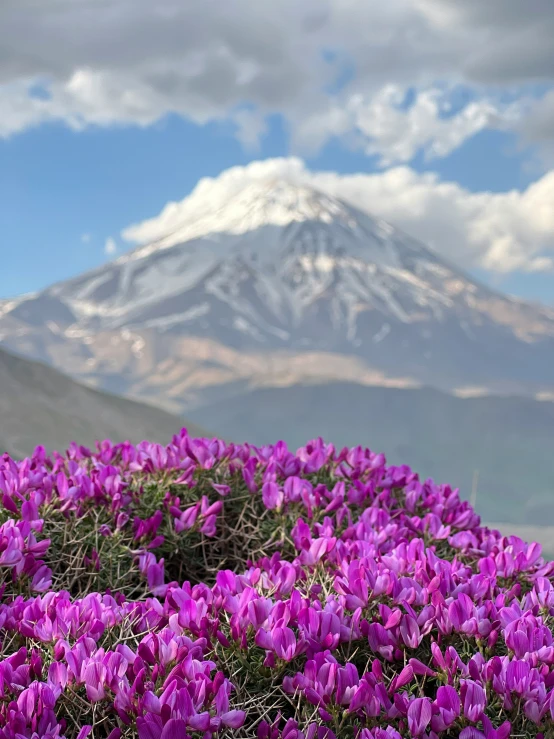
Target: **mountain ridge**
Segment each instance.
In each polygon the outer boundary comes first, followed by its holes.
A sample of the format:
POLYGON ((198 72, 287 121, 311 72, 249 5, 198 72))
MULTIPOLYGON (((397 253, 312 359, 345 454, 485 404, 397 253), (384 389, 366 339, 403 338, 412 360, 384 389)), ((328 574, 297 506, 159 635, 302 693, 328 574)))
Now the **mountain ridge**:
MULTIPOLYGON (((0 412, 3 420, 0 430, 0 452, 6 452, 15 457, 23 457, 31 454, 36 446, 41 445, 51 450, 64 451, 72 441, 84 446, 94 446, 95 441, 107 438, 119 442, 127 440, 134 442, 145 440, 167 443, 186 423, 181 419, 157 408, 82 386, 54 369, 0 349, 0 412)), ((200 426, 188 424, 192 435, 205 436, 200 426)))

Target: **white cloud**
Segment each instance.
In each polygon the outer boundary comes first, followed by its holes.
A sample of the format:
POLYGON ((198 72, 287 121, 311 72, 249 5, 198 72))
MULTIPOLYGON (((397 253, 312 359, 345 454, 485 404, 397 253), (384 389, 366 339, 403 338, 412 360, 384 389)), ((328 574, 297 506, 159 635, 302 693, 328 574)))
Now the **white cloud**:
POLYGON ((85 244, 86 244, 90 243, 91 239, 91 234, 89 233, 83 233, 81 236, 81 242, 85 244))
POLYGON ((117 245, 115 241, 112 237, 108 237, 105 242, 104 248, 104 252, 108 255, 114 255, 117 251, 117 245))
POLYGON ((436 88, 417 91, 412 103, 404 105, 405 91, 397 85, 390 84, 371 97, 356 94, 347 99, 342 106, 337 105, 305 119, 299 123, 295 134, 295 140, 299 150, 317 150, 330 137, 355 133, 355 145, 370 155, 378 155, 380 166, 411 162, 421 149, 428 160, 446 156, 463 144, 466 140, 485 128, 503 129, 512 126, 521 118, 524 108, 523 102, 502 105, 486 99, 471 101, 455 114, 449 114, 451 90, 436 88))
POLYGON ((164 105, 158 105, 152 90, 138 85, 131 80, 88 69, 77 69, 65 82, 51 82, 48 97, 36 97, 28 95, 33 82, 30 78, 0 87, 0 136, 6 137, 44 122, 64 121, 73 130, 81 130, 89 125, 108 126, 129 124, 151 125, 164 113, 164 105))
POLYGON ((123 239, 143 244, 159 239, 175 230, 182 223, 232 198, 251 182, 269 178, 282 177, 295 183, 305 183, 344 200, 363 210, 403 228, 409 234, 420 239, 444 257, 456 262, 467 269, 481 268, 497 274, 506 274, 516 271, 551 271, 554 266, 554 171, 550 172, 523 191, 514 190, 502 193, 480 192, 473 193, 452 182, 444 182, 434 173, 418 173, 404 166, 377 173, 340 175, 334 172, 315 172, 308 170, 301 158, 291 157, 252 162, 244 167, 238 166, 225 171, 215 178, 202 178, 190 195, 177 203, 169 203, 158 216, 125 229, 122 233, 123 239))
POLYGON ((457 148, 468 138, 499 121, 502 115, 501 110, 486 100, 471 102, 455 115, 447 118, 440 116, 447 111, 448 96, 438 89, 425 90, 418 94, 413 104, 405 111, 397 107, 403 92, 392 85, 367 103, 361 98, 354 101, 357 128, 361 130, 368 140, 366 151, 371 154, 381 154, 383 165, 411 161, 421 148, 429 158, 446 156, 457 148))
POLYGON ((231 118, 236 128, 236 136, 246 150, 255 151, 259 148, 260 139, 267 132, 268 128, 267 123, 259 111, 245 109, 241 109, 232 113, 231 118))
POLYGON ((390 0, 374 3, 363 0, 281 0, 277 3, 242 0, 225 3, 214 0, 105 0, 100 4, 91 0, 2 0, 0 8, 0 137, 9 135, 46 121, 62 120, 77 130, 88 125, 151 124, 172 111, 200 124, 210 121, 234 121, 239 139, 251 148, 265 129, 265 116, 281 112, 290 125, 297 144, 312 147, 325 142, 330 135, 355 136, 369 151, 381 154, 384 161, 406 162, 421 147, 431 156, 443 156, 485 126, 493 125, 498 88, 485 87, 496 84, 511 87, 541 80, 554 83, 554 63, 551 51, 554 34, 554 4, 549 0, 390 0), (437 115, 437 82, 474 84, 476 101, 446 122, 437 115), (419 91, 415 106, 405 114, 398 111, 392 98, 413 86, 419 91), (354 79, 340 93, 327 93, 349 62, 355 69, 354 79), (336 60, 330 63, 323 59, 322 50, 337 50, 336 60), (49 93, 38 96, 29 91, 38 81, 49 93))

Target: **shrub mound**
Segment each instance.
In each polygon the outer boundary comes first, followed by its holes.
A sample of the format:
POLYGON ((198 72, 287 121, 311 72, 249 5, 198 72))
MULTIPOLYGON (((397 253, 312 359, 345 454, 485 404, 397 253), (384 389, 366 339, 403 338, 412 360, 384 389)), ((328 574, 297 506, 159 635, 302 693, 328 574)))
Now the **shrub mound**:
POLYGON ((73 444, 66 454, 47 456, 42 447, 21 463, 4 456, 0 461, 0 739, 120 738, 171 739, 226 737, 269 739, 398 739, 402 737, 481 739, 554 736, 553 563, 544 563, 539 546, 483 528, 473 510, 450 487, 422 481, 407 467, 387 467, 383 456, 361 448, 337 450, 319 439, 292 454, 282 442, 263 448, 190 438, 184 429, 168 446, 101 443, 94 452, 73 444))

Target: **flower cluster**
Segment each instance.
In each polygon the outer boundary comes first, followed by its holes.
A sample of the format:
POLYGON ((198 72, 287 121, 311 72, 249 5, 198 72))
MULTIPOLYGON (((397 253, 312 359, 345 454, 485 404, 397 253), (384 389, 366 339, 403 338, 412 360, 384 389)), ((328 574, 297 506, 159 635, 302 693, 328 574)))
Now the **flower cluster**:
POLYGON ((554 737, 554 564, 542 560, 540 547, 480 526, 478 515, 449 486, 421 480, 407 467, 387 466, 384 456, 359 447, 339 450, 319 439, 292 454, 283 442, 263 448, 190 438, 184 429, 168 446, 100 443, 95 451, 74 445, 64 454, 48 455, 40 446, 31 458, 17 462, 4 455, 0 462, 0 739, 178 739, 235 736, 245 739, 404 739, 506 739, 510 737, 554 737))

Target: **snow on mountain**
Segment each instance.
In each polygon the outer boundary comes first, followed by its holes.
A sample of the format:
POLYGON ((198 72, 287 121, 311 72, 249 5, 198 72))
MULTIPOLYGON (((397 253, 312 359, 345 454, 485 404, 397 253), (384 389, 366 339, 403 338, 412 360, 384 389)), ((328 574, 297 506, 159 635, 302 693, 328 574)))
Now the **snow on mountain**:
POLYGON ((336 198, 285 180, 252 182, 229 197, 206 199, 193 211, 172 220, 171 210, 166 216, 169 233, 99 269, 4 306, 0 312, 0 337, 12 348, 52 362, 71 361, 74 374, 86 375, 94 370, 95 381, 102 385, 115 366, 124 366, 128 383, 163 363, 188 336, 206 339, 242 352, 243 357, 259 352, 329 352, 359 357, 372 370, 450 390, 462 386, 480 386, 492 392, 543 392, 554 390, 554 313, 502 296, 472 280, 408 235, 336 198), (126 364, 122 359, 121 337, 124 331, 133 335, 126 364), (145 356, 150 357, 149 370, 144 369, 145 356))
MULTIPOLYGON (((309 307, 330 291, 337 320, 342 308, 353 339, 356 332, 355 313, 363 302, 374 302, 398 320, 408 323, 412 320, 414 307, 433 310, 437 316, 452 304, 452 296, 461 290, 476 291, 472 284, 458 276, 429 251, 385 223, 377 221, 334 198, 329 197, 310 188, 278 181, 266 183, 252 183, 229 202, 213 204, 211 212, 201 212, 164 238, 121 257, 111 267, 52 288, 50 294, 61 298, 84 320, 95 316, 112 325, 141 321, 137 316, 163 300, 190 293, 202 285, 206 293, 231 307, 245 319, 262 328, 264 321, 252 303, 256 297, 271 316, 273 329, 284 335, 282 326, 298 324, 309 307)), ((191 313, 188 305, 183 313, 185 322, 191 313)))
POLYGON ((217 193, 219 200, 213 198, 194 201, 194 210, 185 211, 183 223, 183 212, 179 210, 179 219, 167 234, 146 246, 120 258, 119 262, 141 258, 161 249, 214 233, 242 234, 268 225, 286 226, 294 222, 317 221, 328 223, 336 221, 355 226, 355 221, 348 206, 341 202, 307 186, 295 185, 285 180, 270 179, 249 183, 230 199, 227 191, 217 193))

